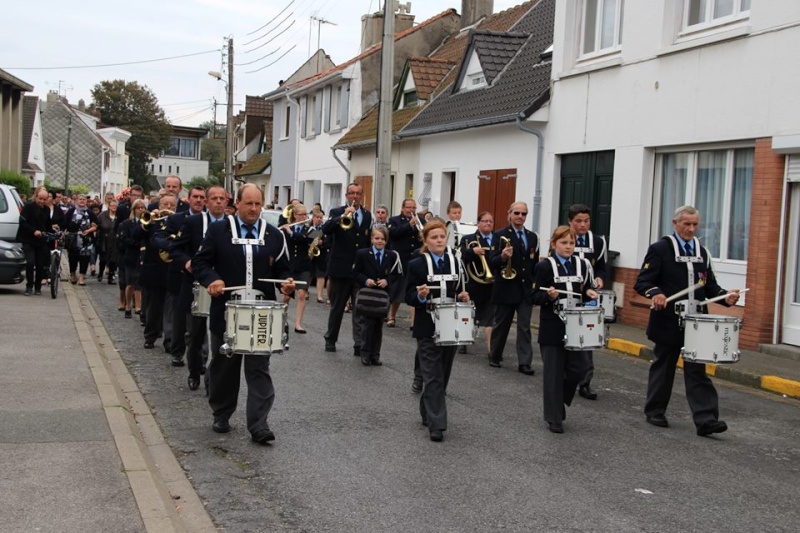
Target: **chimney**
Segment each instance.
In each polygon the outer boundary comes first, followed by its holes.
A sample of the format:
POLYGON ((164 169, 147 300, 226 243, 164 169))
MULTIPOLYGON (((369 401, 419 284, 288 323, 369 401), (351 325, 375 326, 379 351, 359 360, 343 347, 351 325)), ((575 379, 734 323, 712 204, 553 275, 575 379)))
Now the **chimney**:
POLYGON ((85 102, 83 99, 79 99, 78 104, 78 110, 81 112, 85 112, 85 107, 86 109, 85 102))
POLYGON ((56 102, 60 100, 59 94, 55 91, 50 90, 47 94, 47 99, 45 100, 49 103, 51 103, 56 102))
MULTIPOLYGON (((383 35, 383 12, 376 12, 376 13, 365 15, 361 17, 362 27, 361 52, 382 41, 383 35)), ((413 27, 415 16, 407 13, 395 13, 395 34, 405 31, 413 27)))
POLYGON ((493 0, 462 0, 461 25, 462 29, 473 25, 483 18, 493 14, 493 0))

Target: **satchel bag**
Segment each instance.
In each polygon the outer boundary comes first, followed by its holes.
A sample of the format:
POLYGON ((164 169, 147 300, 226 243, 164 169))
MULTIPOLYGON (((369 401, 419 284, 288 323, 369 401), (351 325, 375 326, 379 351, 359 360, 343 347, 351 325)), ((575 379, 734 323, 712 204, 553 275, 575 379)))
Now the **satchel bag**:
POLYGON ((390 307, 390 298, 388 292, 382 289, 368 288, 361 288, 357 294, 355 304, 356 312, 367 317, 374 318, 387 318, 390 307))

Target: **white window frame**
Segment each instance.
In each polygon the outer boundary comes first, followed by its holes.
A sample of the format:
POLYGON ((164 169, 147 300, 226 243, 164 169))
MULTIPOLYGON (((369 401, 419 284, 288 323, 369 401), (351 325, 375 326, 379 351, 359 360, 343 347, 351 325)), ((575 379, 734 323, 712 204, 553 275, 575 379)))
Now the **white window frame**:
POLYGON ((602 47, 603 33, 603 19, 602 15, 606 2, 612 0, 582 0, 580 7, 580 17, 581 22, 579 32, 579 52, 578 57, 583 60, 620 52, 622 45, 622 29, 624 21, 623 15, 624 11, 624 0, 616 0, 613 42, 611 46, 602 47), (585 52, 587 46, 586 39, 587 28, 590 24, 594 29, 594 33, 592 49, 585 52), (594 20, 587 22, 587 12, 590 4, 596 5, 595 16, 594 20))
POLYGON ((329 112, 330 130, 335 132, 341 129, 341 112, 340 114, 343 86, 340 84, 333 87, 330 98, 330 107, 329 112))
POLYGON ((283 127, 281 133, 281 140, 289 139, 291 132, 292 108, 292 104, 287 101, 284 107, 283 120, 283 127))
POLYGON ((683 0, 684 5, 682 23, 682 30, 681 35, 693 34, 733 24, 737 24, 750 19, 750 5, 753 0, 731 0, 733 3, 733 10, 731 14, 718 17, 714 17, 715 8, 721 0, 683 0), (705 1, 705 13, 702 21, 694 24, 689 25, 689 19, 692 3, 705 1))
POLYGON ((314 138, 318 133, 315 128, 316 110, 316 105, 317 93, 307 95, 306 100, 306 112, 305 116, 306 120, 306 138, 314 138))
MULTIPOLYGON (((747 260, 728 259, 728 247, 730 236, 731 200, 732 202, 735 155, 735 151, 743 149, 755 150, 753 144, 693 147, 689 149, 659 151, 656 160, 656 174, 653 192, 654 196, 651 229, 651 240, 655 241, 662 236, 662 223, 671 218, 673 213, 662 212, 662 193, 664 181, 664 162, 665 156, 683 154, 687 156, 687 170, 684 196, 682 203, 686 205, 695 205, 699 154, 708 151, 726 151, 723 199, 721 199, 722 207, 719 253, 720 257, 713 257, 715 264, 726 264, 725 270, 733 274, 744 274, 746 270, 747 260)), ((701 229, 698 233, 702 234, 704 215, 701 211, 701 229)))

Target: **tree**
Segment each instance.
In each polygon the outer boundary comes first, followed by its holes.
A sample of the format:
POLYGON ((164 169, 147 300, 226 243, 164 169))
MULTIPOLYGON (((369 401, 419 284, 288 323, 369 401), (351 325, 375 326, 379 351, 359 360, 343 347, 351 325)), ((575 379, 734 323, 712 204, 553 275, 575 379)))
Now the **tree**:
POLYGON ((163 110, 159 107, 157 98, 147 86, 141 86, 136 82, 127 82, 123 80, 101 81, 91 91, 93 101, 89 109, 92 112, 99 114, 101 121, 108 126, 119 127, 128 131, 132 134, 125 147, 130 154, 130 163, 129 174, 135 183, 144 185, 149 175, 148 167, 150 158, 158 156, 171 145, 172 129, 163 110))
POLYGON ((203 139, 201 151, 201 159, 209 162, 209 175, 220 179, 224 182, 225 175, 224 171, 226 132, 226 126, 217 124, 212 121, 201 123, 199 127, 206 129, 210 132, 207 137, 203 139))
POLYGON ((212 186, 224 186, 224 177, 220 178, 215 176, 207 177, 200 176, 196 176, 190 180, 185 184, 185 188, 189 190, 194 187, 201 187, 207 189, 212 186))

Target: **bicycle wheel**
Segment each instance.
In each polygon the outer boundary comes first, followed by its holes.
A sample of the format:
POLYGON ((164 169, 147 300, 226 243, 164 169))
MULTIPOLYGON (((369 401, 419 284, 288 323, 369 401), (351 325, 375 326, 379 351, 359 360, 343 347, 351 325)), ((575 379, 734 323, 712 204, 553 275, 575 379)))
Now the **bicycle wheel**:
POLYGON ((60 254, 56 253, 51 254, 50 271, 50 284, 52 300, 53 299, 57 298, 60 279, 61 274, 60 261, 60 254))

